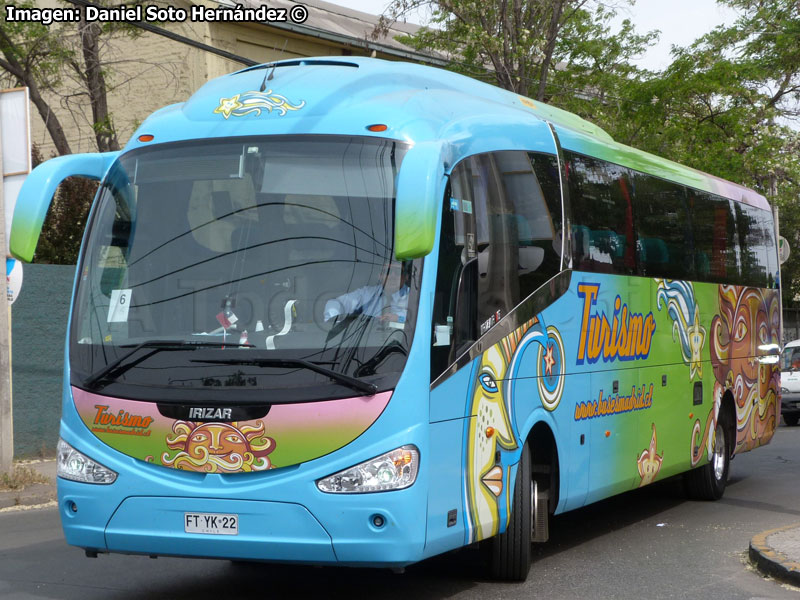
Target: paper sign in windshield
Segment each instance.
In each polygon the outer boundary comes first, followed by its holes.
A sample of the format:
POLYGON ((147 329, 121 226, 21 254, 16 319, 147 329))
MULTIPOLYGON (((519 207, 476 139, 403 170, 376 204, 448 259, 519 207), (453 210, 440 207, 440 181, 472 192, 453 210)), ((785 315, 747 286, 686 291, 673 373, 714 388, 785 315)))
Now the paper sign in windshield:
POLYGON ((117 322, 127 322, 130 302, 132 293, 132 289, 119 289, 112 290, 107 321, 108 323, 117 322))

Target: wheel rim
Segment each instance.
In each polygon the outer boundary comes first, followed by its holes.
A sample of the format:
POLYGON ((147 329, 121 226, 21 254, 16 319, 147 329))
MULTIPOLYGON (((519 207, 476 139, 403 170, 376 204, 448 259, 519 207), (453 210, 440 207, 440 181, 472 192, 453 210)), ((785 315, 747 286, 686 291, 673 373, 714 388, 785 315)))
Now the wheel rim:
POLYGON ((720 424, 717 424, 715 431, 715 435, 712 460, 713 471, 716 480, 720 481, 724 474, 726 458, 725 453, 725 447, 724 430, 720 424))

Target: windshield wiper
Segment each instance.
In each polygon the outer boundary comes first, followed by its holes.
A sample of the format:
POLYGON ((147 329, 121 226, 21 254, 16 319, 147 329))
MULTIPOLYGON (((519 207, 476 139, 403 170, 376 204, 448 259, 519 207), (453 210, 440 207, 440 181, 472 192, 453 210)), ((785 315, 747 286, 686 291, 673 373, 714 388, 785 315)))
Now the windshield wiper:
POLYGON ((226 364, 247 365, 263 367, 283 367, 287 368, 300 367, 325 375, 337 382, 370 395, 374 395, 377 391, 377 386, 303 359, 281 358, 233 358, 229 359, 204 359, 190 360, 190 362, 200 362, 210 364, 226 364))
POLYGON ((120 348, 131 348, 131 350, 120 356, 115 360, 86 378, 84 382, 87 387, 98 389, 103 385, 96 385, 112 373, 116 370, 115 378, 160 351, 185 350, 194 350, 200 347, 212 347, 216 348, 229 347, 255 347, 251 344, 236 344, 217 342, 210 342, 186 340, 149 340, 136 344, 121 345, 120 348), (123 366, 122 363, 143 348, 150 348, 151 352, 144 355, 139 359, 123 366))

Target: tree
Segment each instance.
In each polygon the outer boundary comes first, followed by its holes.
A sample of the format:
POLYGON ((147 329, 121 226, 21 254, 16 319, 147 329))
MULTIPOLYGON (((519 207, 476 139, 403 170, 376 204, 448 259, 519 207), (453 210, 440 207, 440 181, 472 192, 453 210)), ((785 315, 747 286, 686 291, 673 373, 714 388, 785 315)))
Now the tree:
POLYGON ((563 30, 576 19, 585 19, 585 8, 591 0, 393 0, 373 33, 374 37, 387 34, 389 24, 412 10, 425 6, 432 10, 431 27, 424 28, 415 34, 401 40, 419 49, 439 50, 454 59, 454 69, 481 78, 491 77, 499 87, 545 100, 548 77, 558 60, 556 49, 563 30))
MULTIPOLYGON (((61 123, 52 107, 53 98, 59 98, 59 107, 66 108, 77 123, 84 118, 83 107, 88 105, 90 109, 89 123, 93 129, 96 147, 100 152, 118 150, 120 146, 108 101, 108 94, 132 78, 121 71, 124 64, 135 64, 137 73, 152 66, 169 72, 169 64, 152 64, 127 57, 118 57, 112 48, 114 39, 119 36, 136 38, 143 32, 134 25, 122 22, 87 22, 85 18, 85 6, 79 5, 82 17, 80 22, 68 22, 46 26, 37 23, 7 22, 4 14, 0 24, 0 68, 18 85, 28 85, 31 98, 44 122, 59 154, 72 153, 61 123)), ((16 5, 20 8, 33 8, 37 3, 27 0, 16 5)), ((111 0, 96 0, 93 4, 104 6, 117 5, 111 0)), ((143 0, 126 3, 130 6, 143 3, 143 0)))
MULTIPOLYGON (((760 191, 781 211, 781 229, 794 249, 800 249, 800 204, 800 137, 797 132, 800 121, 800 5, 796 0, 717 0, 741 12, 739 18, 730 27, 720 27, 703 36, 687 48, 674 48, 672 64, 662 73, 631 81, 617 98, 619 119, 603 124, 616 139, 760 191)), ((796 251, 782 269, 784 304, 791 304, 800 291, 800 259, 796 251)))
MULTIPOLYGON (((12 81, 12 85, 28 87, 31 101, 38 111, 59 154, 71 154, 71 149, 60 120, 43 94, 57 88, 61 81, 61 68, 70 53, 48 27, 35 22, 6 22, 4 13, 0 26, 0 67, 12 81)), ((31 8, 33 3, 29 1, 18 3, 19 8, 31 8)))
MULTIPOLYGON (((91 107, 93 127, 98 150, 102 152, 119 150, 120 146, 108 107, 107 92, 108 88, 104 72, 101 54, 103 27, 97 22, 88 23, 85 18, 85 9, 82 10, 82 18, 78 26, 78 30, 82 61, 76 60, 74 53, 69 63, 80 80, 91 107)), ((132 36, 137 33, 132 31, 132 36)))
POLYGON ((555 52, 561 66, 552 72, 544 99, 551 104, 578 114, 604 128, 610 128, 624 116, 620 114, 619 99, 629 92, 631 84, 652 77, 652 73, 634 66, 631 61, 635 57, 642 54, 658 37, 657 31, 638 34, 630 20, 623 20, 617 33, 612 33, 611 24, 616 12, 597 5, 593 13, 582 9, 565 25, 557 42, 555 52))

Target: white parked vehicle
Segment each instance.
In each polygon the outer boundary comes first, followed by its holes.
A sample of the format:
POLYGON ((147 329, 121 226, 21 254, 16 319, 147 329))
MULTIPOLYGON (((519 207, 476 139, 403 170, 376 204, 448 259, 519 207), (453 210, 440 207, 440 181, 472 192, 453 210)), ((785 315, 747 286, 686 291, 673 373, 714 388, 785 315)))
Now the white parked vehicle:
POLYGON ((800 340, 796 340, 786 344, 781 356, 781 413, 787 426, 796 426, 800 417, 800 340))

